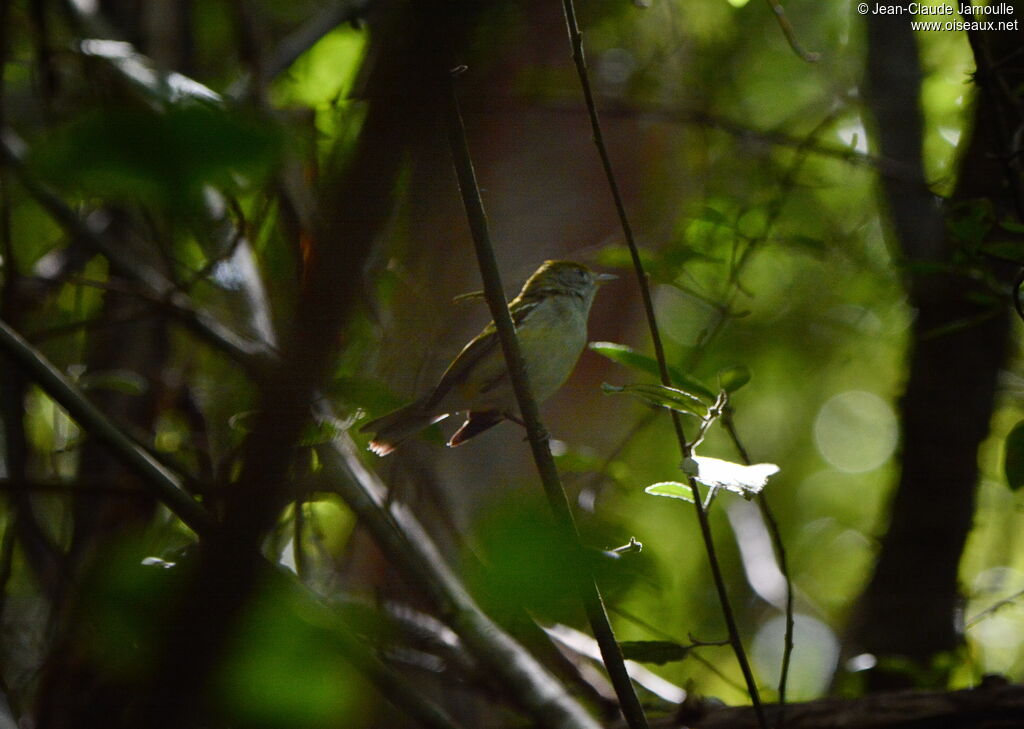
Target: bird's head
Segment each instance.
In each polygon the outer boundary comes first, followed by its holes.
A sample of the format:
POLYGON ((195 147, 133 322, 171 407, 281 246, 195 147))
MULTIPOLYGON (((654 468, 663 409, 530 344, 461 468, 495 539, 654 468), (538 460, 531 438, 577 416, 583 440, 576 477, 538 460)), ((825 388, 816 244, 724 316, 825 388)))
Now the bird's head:
POLYGON ((588 301, 592 298, 598 286, 618 277, 612 274, 598 273, 579 263, 561 260, 548 260, 543 263, 525 283, 520 295, 527 298, 536 296, 555 295, 567 295, 578 296, 588 301))

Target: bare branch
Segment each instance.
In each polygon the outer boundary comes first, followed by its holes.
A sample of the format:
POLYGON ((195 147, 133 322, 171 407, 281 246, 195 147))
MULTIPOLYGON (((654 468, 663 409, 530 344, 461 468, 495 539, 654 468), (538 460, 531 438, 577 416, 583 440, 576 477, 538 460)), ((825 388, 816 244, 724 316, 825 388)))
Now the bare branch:
MULTIPOLYGON (((565 541, 565 556, 577 565, 578 584, 589 620, 601 647, 605 663, 628 723, 635 729, 646 727, 647 722, 633 688, 595 581, 584 566, 576 525, 549 446, 549 437, 541 422, 538 407, 530 388, 525 363, 515 332, 490 239, 486 218, 469 151, 464 127, 453 82, 450 76, 443 92, 449 143, 484 285, 484 293, 494 320, 521 417, 526 428, 534 460, 561 536, 565 541)), ((575 722, 585 717, 565 717, 575 722)))
POLYGON ((184 490, 182 479, 161 464, 144 449, 128 437, 97 408, 53 365, 4 322, 0 319, 0 348, 9 356, 51 397, 58 403, 86 430, 107 444, 127 466, 135 471, 157 499, 169 507, 184 523, 200 536, 212 533, 215 525, 213 518, 184 490))

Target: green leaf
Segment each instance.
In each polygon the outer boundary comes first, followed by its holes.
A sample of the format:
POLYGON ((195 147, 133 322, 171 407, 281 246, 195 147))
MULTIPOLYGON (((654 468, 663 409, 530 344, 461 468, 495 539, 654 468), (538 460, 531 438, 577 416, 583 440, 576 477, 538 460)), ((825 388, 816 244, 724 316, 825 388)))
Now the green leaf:
POLYGON ((612 394, 625 393, 631 395, 649 404, 702 418, 708 415, 708 406, 696 396, 680 389, 651 384, 633 384, 622 386, 616 386, 605 383, 601 387, 605 393, 612 394))
MULTIPOLYGON (((592 342, 588 345, 590 349, 612 361, 658 378, 660 377, 660 370, 656 360, 635 350, 627 345, 611 342, 592 342)), ((715 395, 708 389, 699 383, 685 375, 676 368, 669 366, 669 374, 673 384, 710 402, 715 401, 715 395)))
POLYGON ((742 496, 748 500, 762 491, 769 477, 780 471, 776 464, 762 463, 749 466, 719 459, 695 456, 684 463, 684 471, 690 474, 699 482, 712 488, 724 489, 742 496), (692 468, 696 464, 696 473, 692 468))
POLYGON ((78 383, 83 390, 92 391, 103 389, 124 394, 139 396, 147 392, 148 386, 146 379, 139 374, 130 370, 116 369, 90 373, 81 377, 78 383))
POLYGON ((715 225, 728 227, 732 225, 731 221, 720 211, 707 205, 695 219, 715 225))
POLYGON ((200 205, 203 186, 210 184, 229 189, 238 189, 240 175, 250 178, 263 176, 275 161, 281 137, 268 119, 258 119, 196 103, 172 107, 166 112, 118 109, 88 112, 39 142, 30 161, 38 173, 54 185, 91 197, 107 197, 120 200, 150 202, 178 210, 200 205))
POLYGON ((689 486, 678 482, 668 481, 653 484, 645 488, 645 493, 652 495, 679 499, 693 503, 694 501, 693 491, 689 486))
POLYGON ((750 381, 752 374, 749 368, 744 365, 736 365, 719 371, 718 375, 720 387, 728 393, 732 393, 738 390, 744 386, 750 381))
POLYGON ((1008 486, 1012 491, 1016 491, 1024 487, 1024 421, 1020 421, 1012 428, 1005 441, 1004 470, 1008 486))
POLYGON ((620 641, 619 644, 624 658, 639 662, 660 665, 685 659, 691 650, 690 646, 686 646, 672 641, 620 641))
POLYGON ((795 234, 778 239, 778 243, 797 249, 803 250, 815 254, 824 254, 827 250, 827 246, 826 242, 820 239, 809 236, 795 234))
POLYGON ((328 108, 338 100, 346 98, 352 87, 366 43, 366 33, 343 24, 324 36, 297 59, 288 70, 274 81, 271 88, 271 95, 276 105, 290 107, 301 105, 317 109, 328 108))
POLYGON ((664 253, 664 263, 667 268, 678 273, 685 265, 694 261, 713 263, 723 263, 722 259, 710 255, 688 245, 684 242, 680 241, 676 241, 669 250, 664 253))
POLYGON ((1016 261, 1024 261, 1024 241, 996 240, 998 241, 987 242, 981 245, 980 250, 984 253, 998 258, 1016 261))

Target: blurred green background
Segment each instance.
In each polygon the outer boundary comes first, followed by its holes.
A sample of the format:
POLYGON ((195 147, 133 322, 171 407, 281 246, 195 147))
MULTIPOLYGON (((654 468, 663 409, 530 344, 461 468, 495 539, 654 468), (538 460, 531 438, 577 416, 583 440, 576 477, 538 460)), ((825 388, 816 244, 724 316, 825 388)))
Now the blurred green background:
MULTIPOLYGON (((369 255, 351 257, 358 292, 337 336, 337 358, 316 392, 337 411, 290 448, 287 497, 264 541, 264 554, 296 574, 311 596, 346 613, 382 660, 471 726, 525 725, 515 702, 432 644, 421 645, 394 624, 434 610, 360 528, 344 501, 324 485, 324 444, 352 438, 361 449, 369 438, 352 425, 421 395, 489 316, 479 301, 451 302, 480 283, 443 136, 429 123, 433 87, 408 88, 425 37, 468 69, 457 82, 499 263, 510 295, 545 258, 572 258, 621 277, 598 294, 590 338, 652 351, 629 258, 593 145, 558 4, 491 2, 446 15, 434 7, 384 2, 99 2, 96 8, 23 0, 3 4, 2 121, 7 151, 0 171, 4 317, 135 440, 165 461, 218 517, 237 491, 262 380, 195 332, 177 301, 252 342, 288 341, 320 221, 364 180, 381 182, 393 195, 369 255), (380 137, 401 151, 396 174, 361 165, 373 108, 426 108, 422 118, 388 120, 380 137)), ((915 314, 908 281, 929 274, 927 261, 909 263, 888 217, 879 175, 887 170, 863 86, 868 20, 846 2, 789 1, 785 13, 802 45, 821 57, 806 63, 790 48, 769 3, 736 0, 590 1, 578 3, 589 67, 611 154, 643 253, 670 365, 713 393, 726 369, 742 365, 753 377, 729 398, 736 433, 753 460, 780 466, 764 490, 782 534, 795 601, 795 643, 788 699, 862 690, 856 674, 875 663, 847 641, 847 626, 872 572, 902 464, 900 409, 915 314)), ((123 706, 110 686, 144 687, 159 663, 159 647, 196 553, 193 536, 33 381, 3 365, 4 477, 0 669, 8 716, 74 726, 58 707, 123 706)), ((727 636, 691 506, 643 493, 651 483, 684 478, 669 416, 599 385, 656 381, 651 375, 586 350, 572 379, 541 411, 620 641, 722 642, 727 636), (635 536, 643 552, 606 556, 635 536)), ((523 431, 509 422, 455 451, 442 446, 456 424, 447 420, 385 460, 360 457, 422 521, 482 606, 543 657, 524 616, 587 630, 557 555, 523 431)), ((365 684, 317 610, 268 586, 248 598, 205 686, 209 722, 249 726, 402 726, 408 721, 365 684)), ((1022 417, 1014 319, 989 435, 978 450, 977 509, 959 565, 960 606, 948 617, 964 644, 906 672, 914 685, 961 689, 992 673, 1024 678, 1020 496, 1004 476, 1004 439, 1022 417)), ((785 589, 764 520, 754 503, 721 492, 709 514, 739 625, 765 699, 774 701, 783 649, 785 589)), ((936 201, 955 194, 978 97, 971 44, 965 33, 934 31, 909 35, 919 50, 924 179, 936 201)), ((1011 217, 971 201, 957 220, 958 255, 935 266, 981 284, 973 302, 999 317, 1011 307, 1010 287, 971 246, 1005 242, 1003 260, 1021 257, 1011 217)), ((650 669, 675 685, 734 704, 749 701, 730 647, 712 644, 650 669)), ((933 413, 955 435, 964 404, 954 382, 933 413)), ((739 462, 734 441, 716 424, 698 453, 739 462)), ((671 711, 669 702, 641 692, 655 714, 671 711)))

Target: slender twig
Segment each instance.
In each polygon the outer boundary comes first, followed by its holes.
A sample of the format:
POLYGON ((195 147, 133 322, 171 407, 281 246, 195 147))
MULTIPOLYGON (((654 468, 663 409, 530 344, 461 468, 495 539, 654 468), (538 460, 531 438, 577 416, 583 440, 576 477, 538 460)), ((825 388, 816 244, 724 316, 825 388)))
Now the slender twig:
POLYGON ((816 52, 807 51, 797 39, 795 31, 789 21, 779 0, 767 0, 787 41, 791 48, 802 60, 812 63, 820 60, 820 54, 816 52))
MULTIPOLYGON (((740 274, 758 244, 768 239, 783 210, 788 193, 795 187, 797 175, 814 147, 814 140, 835 120, 839 110, 825 116, 797 146, 795 158, 780 180, 780 194, 769 207, 760 236, 749 240, 737 259, 731 264, 730 280, 738 284, 740 274)), ((762 494, 758 503, 778 557, 779 568, 785 581, 787 593, 785 615, 786 625, 782 663, 778 690, 780 709, 776 726, 781 727, 784 722, 786 690, 793 646, 794 618, 793 605, 794 593, 788 567, 785 547, 780 530, 768 503, 762 494)), ((721 332, 732 306, 732 297, 724 305, 719 306, 719 315, 709 333, 702 342, 703 346, 695 350, 688 367, 692 369, 712 338, 721 332)), ((722 422, 744 462, 749 465, 751 460, 734 427, 731 408, 724 408, 722 422)))
MULTIPOLYGON (((662 385, 671 386, 671 378, 646 275, 604 140, 583 51, 582 37, 572 0, 562 0, 573 57, 591 123, 592 134, 614 202, 636 274, 658 364, 662 385)), ((694 498, 694 505, 696 514, 724 619, 728 630, 731 644, 745 681, 750 698, 762 729, 768 729, 756 682, 744 649, 728 595, 723 574, 717 556, 709 520, 700 498, 694 498)), ((692 450, 686 438, 679 414, 670 410, 672 422, 684 461, 692 456, 692 450)), ((690 485, 695 494, 699 493, 696 481, 690 476, 690 485)))
POLYGON ((995 603, 977 614, 966 622, 965 629, 970 629, 978 624, 1006 606, 1011 605, 1024 597, 1024 590, 1021 590, 995 603))
MULTIPOLYGON (((795 625, 794 616, 794 592, 788 566, 787 554, 778 523, 775 518, 765 494, 760 493, 757 502, 768 528, 775 549, 780 571, 783 576, 786 587, 784 647, 778 687, 778 701, 780 708, 775 727, 782 728, 784 721, 788 676, 794 643, 793 638, 795 625)), ((722 423, 745 465, 751 465, 752 461, 736 430, 731 408, 723 412, 722 423)))
POLYGON ((583 558, 576 524, 549 446, 549 437, 541 422, 538 407, 530 389, 525 364, 508 308, 490 237, 485 213, 475 175, 453 81, 448 76, 445 101, 448 135, 461 193, 473 239, 486 297, 501 344, 520 413, 540 478, 570 559, 574 560, 580 589, 586 612, 625 718, 631 729, 645 729, 648 724, 630 679, 597 585, 583 558))
POLYGON ((293 550, 296 573, 300 581, 305 582, 309 574, 308 561, 303 542, 305 529, 305 516, 304 511, 306 500, 303 494, 293 501, 293 529, 292 538, 293 550))
MULTIPOLYGON (((623 105, 616 99, 611 99, 609 107, 601 112, 604 118, 628 119, 640 122, 659 121, 682 126, 689 125, 720 131, 746 144, 752 144, 764 147, 793 148, 806 146, 806 137, 798 137, 782 131, 758 129, 732 119, 695 109, 681 110, 670 106, 645 103, 641 105, 623 105)), ((907 177, 905 167, 884 156, 860 151, 851 147, 817 143, 810 148, 810 152, 821 157, 838 160, 859 167, 868 167, 884 175, 911 183, 920 182, 907 177)), ((574 113, 578 108, 558 98, 554 99, 544 99, 538 102, 545 110, 563 113, 574 113)))
MULTIPOLYGON (((655 626, 649 622, 632 613, 617 606, 613 606, 611 611, 629 621, 649 631, 653 635, 665 640, 682 645, 684 642, 655 626)), ((731 677, 726 674, 713 663, 699 654, 697 651, 691 650, 687 655, 687 659, 691 658, 700 663, 709 671, 721 679, 723 683, 740 692, 744 691, 745 687, 731 677)), ((691 641, 692 646, 721 646, 728 645, 728 641, 720 642, 691 641)))
MULTIPOLYGON (((793 647, 794 619, 794 596, 785 547, 780 530, 765 496, 761 493, 758 503, 776 552, 780 570, 786 585, 785 629, 782 662, 778 687, 779 701, 779 711, 775 725, 780 728, 784 725, 787 683, 793 647)), ((795 186, 797 176, 814 144, 814 140, 832 123, 839 112, 837 110, 822 119, 796 148, 796 157, 780 181, 780 193, 769 207, 761 234, 760 239, 751 239, 732 266, 729 278, 738 283, 739 276, 759 242, 767 240, 781 215, 788 194, 795 186)), ((746 465, 752 462, 735 429, 731 409, 727 408, 723 412, 722 423, 746 465)), ((716 335, 721 329, 726 317, 720 316, 713 331, 716 335)), ((733 305, 731 300, 724 305, 726 311, 733 305)))
POLYGON ((136 472, 153 495, 168 507, 188 526, 199 535, 209 534, 216 524, 209 513, 187 494, 182 478, 166 468, 141 447, 127 436, 94 405, 52 364, 4 322, 0 319, 0 349, 30 375, 33 381, 68 412, 80 426, 104 442, 125 464, 136 472))
POLYGON ((91 218, 84 219, 53 191, 34 178, 24 166, 20 141, 6 130, 0 129, 0 162, 14 171, 23 187, 30 195, 66 233, 90 249, 101 254, 114 266, 126 273, 142 287, 135 293, 169 309, 184 326, 249 368, 252 373, 261 376, 275 351, 270 345, 240 336, 226 327, 212 315, 191 306, 189 298, 161 273, 125 253, 122 246, 110 238, 102 224, 91 218))

